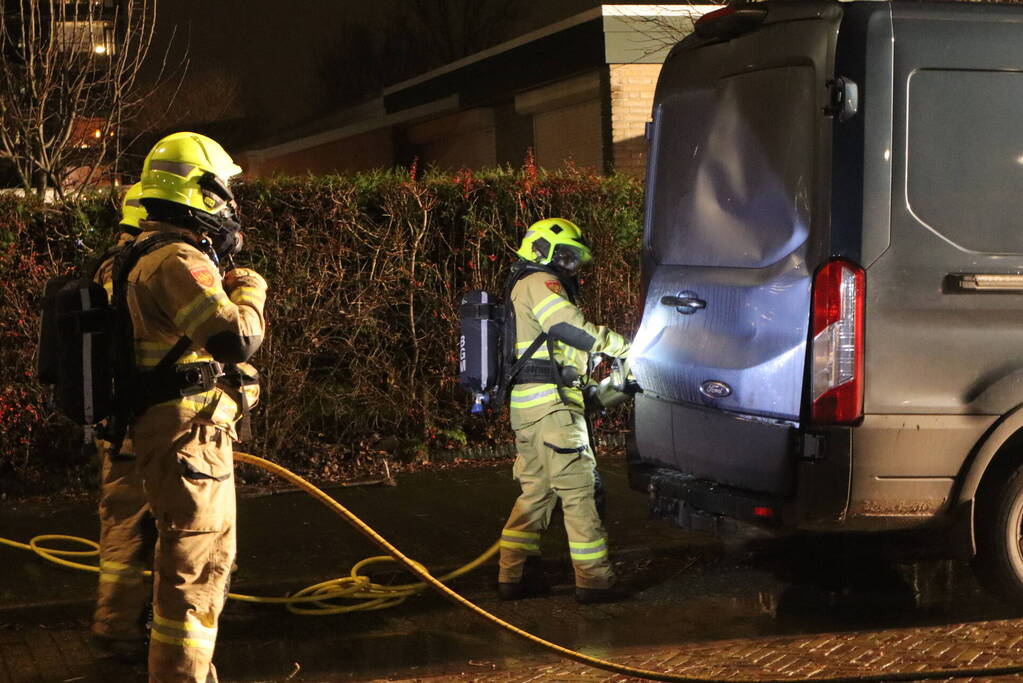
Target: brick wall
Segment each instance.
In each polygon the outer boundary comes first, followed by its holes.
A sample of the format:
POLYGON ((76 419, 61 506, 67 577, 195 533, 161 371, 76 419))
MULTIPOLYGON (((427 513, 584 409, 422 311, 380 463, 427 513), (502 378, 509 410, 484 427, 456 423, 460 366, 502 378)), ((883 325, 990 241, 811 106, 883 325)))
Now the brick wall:
POLYGON ((246 174, 254 177, 271 175, 276 172, 288 174, 323 173, 346 173, 391 166, 393 162, 393 145, 391 129, 385 128, 314 146, 274 155, 243 155, 241 162, 246 174))
POLYGON ((419 157, 419 166, 435 165, 443 169, 476 168, 494 166, 497 162, 497 147, 493 109, 489 108, 478 108, 430 120, 407 128, 404 133, 412 154, 419 157))
POLYGON ((612 158, 615 169, 641 179, 645 178, 648 145, 644 137, 645 123, 651 120, 651 110, 657 78, 661 68, 661 64, 611 64, 610 77, 612 158))
POLYGON ((601 124, 601 104, 599 99, 594 99, 534 114, 533 126, 534 132, 534 154, 538 165, 547 168, 560 168, 570 159, 578 166, 595 169, 599 172, 603 170, 603 138, 601 124))

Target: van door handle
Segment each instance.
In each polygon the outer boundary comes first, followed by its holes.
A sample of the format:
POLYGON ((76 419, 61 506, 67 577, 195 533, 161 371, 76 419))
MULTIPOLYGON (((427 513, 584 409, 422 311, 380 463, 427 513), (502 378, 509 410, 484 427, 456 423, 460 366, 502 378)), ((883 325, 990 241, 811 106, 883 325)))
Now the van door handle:
POLYGON ((676 296, 663 296, 659 301, 663 305, 674 307, 678 313, 687 315, 692 314, 702 309, 706 308, 706 301, 699 298, 692 292, 682 292, 676 296))
POLYGON ((951 280, 957 290, 961 291, 984 292, 1023 292, 1023 274, 979 273, 955 273, 947 275, 947 280, 951 280))

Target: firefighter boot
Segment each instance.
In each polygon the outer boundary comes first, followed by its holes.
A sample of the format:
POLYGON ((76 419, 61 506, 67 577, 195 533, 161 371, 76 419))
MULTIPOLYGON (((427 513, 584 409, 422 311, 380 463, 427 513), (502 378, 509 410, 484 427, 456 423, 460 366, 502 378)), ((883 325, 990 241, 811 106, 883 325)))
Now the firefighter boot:
POLYGON ((592 588, 576 587, 575 592, 576 601, 580 604, 589 604, 614 602, 628 598, 632 592, 619 581, 606 588, 592 588))
POLYGON ((526 559, 523 569, 521 581, 514 583, 498 583, 498 589, 499 597, 503 600, 515 600, 546 595, 550 592, 550 587, 544 574, 542 562, 540 557, 533 556, 526 559))

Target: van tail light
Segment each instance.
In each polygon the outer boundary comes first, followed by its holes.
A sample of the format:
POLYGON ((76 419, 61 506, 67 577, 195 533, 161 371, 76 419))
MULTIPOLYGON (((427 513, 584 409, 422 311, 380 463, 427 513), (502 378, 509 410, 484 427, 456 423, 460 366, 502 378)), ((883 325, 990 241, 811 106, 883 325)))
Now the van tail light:
POLYGON ((832 259, 819 269, 814 279, 812 294, 812 332, 811 417, 813 423, 821 425, 854 424, 863 417, 864 333, 864 312, 865 274, 862 268, 845 259, 832 259))
POLYGON ((694 33, 703 38, 725 40, 736 37, 755 29, 765 20, 768 11, 765 7, 746 5, 729 5, 723 8, 707 13, 694 23, 694 33))

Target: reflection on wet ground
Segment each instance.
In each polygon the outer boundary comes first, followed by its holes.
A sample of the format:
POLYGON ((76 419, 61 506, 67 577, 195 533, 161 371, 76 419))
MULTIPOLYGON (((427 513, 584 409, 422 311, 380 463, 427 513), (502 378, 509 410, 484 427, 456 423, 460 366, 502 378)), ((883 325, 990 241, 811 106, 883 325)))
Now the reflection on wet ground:
MULTIPOLYGON (((476 577, 458 585, 464 593, 512 623, 555 642, 606 658, 631 648, 781 634, 829 633, 854 629, 933 625, 1011 617, 1017 614, 980 591, 966 563, 943 560, 922 560, 899 564, 872 553, 868 547, 838 549, 830 542, 790 541, 758 542, 755 547, 731 548, 704 544, 696 555, 687 545, 633 553, 618 563, 622 574, 630 577, 637 592, 630 600, 611 605, 580 607, 571 598, 571 576, 554 562, 547 563, 558 586, 551 597, 511 603, 496 602, 487 581, 476 577)), ((481 676, 489 667, 508 668, 550 656, 429 594, 390 614, 320 619, 274 618, 278 634, 267 633, 265 620, 237 610, 226 619, 225 632, 234 634, 218 658, 231 680, 264 680, 269 672, 286 673, 296 661, 304 671, 295 680, 343 681, 465 673, 481 676)))
MULTIPOLYGON (((508 621, 554 642, 595 655, 611 657, 634 648, 761 636, 936 625, 1013 617, 1021 614, 980 591, 966 562, 934 559, 925 536, 834 537, 740 540, 720 540, 671 528, 667 522, 647 519, 644 496, 627 490, 621 462, 601 463, 612 502, 608 523, 618 570, 636 592, 630 599, 614 604, 579 607, 572 596, 572 576, 559 520, 544 539, 544 566, 555 588, 549 598, 500 603, 494 595, 495 566, 490 565, 455 582, 454 588, 508 621)), ((489 671, 548 661, 554 658, 429 592, 391 610, 324 617, 300 617, 272 607, 231 603, 223 616, 216 660, 224 681, 331 681, 403 679, 442 674, 483 676, 489 671)), ((514 497, 515 488, 505 468, 431 474, 403 479, 396 488, 339 491, 334 494, 414 557, 429 559, 435 571, 458 566, 490 543, 514 497)), ((353 561, 378 552, 300 495, 241 500, 241 553, 236 589, 273 595, 347 572, 353 561)), ((78 592, 87 599, 55 609, 0 610, 0 634, 43 629, 55 634, 86 631, 90 610, 87 600, 95 580, 47 567, 31 556, 4 554, 7 607, 35 590, 42 604, 49 581, 65 596, 78 592)), ((103 660, 74 681, 131 681, 144 675, 103 660)), ((45 530, 75 531, 73 510, 45 530)), ((32 533, 30 514, 9 521, 23 536, 32 533)), ((11 648, 0 637, 0 651, 11 648)), ((395 583, 407 578, 395 572, 395 583)))

